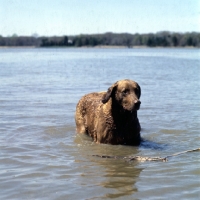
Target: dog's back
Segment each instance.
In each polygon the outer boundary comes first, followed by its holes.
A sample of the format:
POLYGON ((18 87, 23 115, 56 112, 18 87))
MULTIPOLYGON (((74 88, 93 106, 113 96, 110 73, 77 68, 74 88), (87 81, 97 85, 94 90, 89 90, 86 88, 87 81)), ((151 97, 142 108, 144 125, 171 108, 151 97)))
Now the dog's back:
POLYGON ((89 134, 92 138, 93 136, 92 130, 94 130, 94 122, 97 112, 98 114, 99 108, 99 107, 102 103, 102 98, 105 93, 106 92, 100 92, 98 93, 91 93, 83 96, 79 101, 77 105, 76 110, 75 118, 77 130, 78 133, 84 133, 89 134), (88 131, 88 127, 90 128, 88 131))

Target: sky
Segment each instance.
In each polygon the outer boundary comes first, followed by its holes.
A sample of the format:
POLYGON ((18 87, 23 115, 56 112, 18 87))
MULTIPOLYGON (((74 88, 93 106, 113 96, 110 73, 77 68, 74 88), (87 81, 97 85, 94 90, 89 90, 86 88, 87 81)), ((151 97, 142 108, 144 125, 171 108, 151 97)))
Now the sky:
POLYGON ((200 32, 200 0, 0 0, 0 35, 5 36, 11 36, 16 33, 19 36, 30 36, 36 34, 39 36, 57 36, 68 35, 91 34, 111 32, 116 33, 154 33, 162 31, 181 32, 181 33, 190 32, 200 32))

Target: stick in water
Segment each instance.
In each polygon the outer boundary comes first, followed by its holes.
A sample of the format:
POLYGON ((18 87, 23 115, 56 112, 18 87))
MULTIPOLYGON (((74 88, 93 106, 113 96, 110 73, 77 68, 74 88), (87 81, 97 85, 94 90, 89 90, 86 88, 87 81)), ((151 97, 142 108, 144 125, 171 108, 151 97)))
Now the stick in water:
POLYGON ((114 156, 98 155, 92 155, 94 156, 104 158, 122 159, 126 160, 127 161, 131 161, 135 160, 143 162, 144 161, 161 161, 165 162, 167 161, 169 157, 171 157, 179 155, 190 152, 199 151, 200 151, 200 148, 196 148, 196 149, 189 150, 180 152, 170 155, 167 156, 162 158, 163 157, 148 157, 134 156, 126 157, 118 156, 114 156))

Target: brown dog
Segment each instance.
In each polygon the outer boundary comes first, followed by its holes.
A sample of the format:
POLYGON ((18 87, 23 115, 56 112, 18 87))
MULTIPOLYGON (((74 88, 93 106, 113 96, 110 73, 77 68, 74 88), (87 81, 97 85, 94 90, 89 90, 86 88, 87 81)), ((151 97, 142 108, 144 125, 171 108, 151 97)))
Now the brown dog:
POLYGON ((136 145, 140 145, 140 130, 141 130, 138 118, 137 117, 137 110, 139 110, 141 103, 139 99, 141 94, 141 90, 139 85, 135 81, 125 79, 115 83, 109 88, 107 92, 92 93, 86 95, 81 98, 77 105, 76 110, 75 118, 77 130, 78 133, 85 133, 91 136, 95 142, 100 143, 119 144, 136 145))

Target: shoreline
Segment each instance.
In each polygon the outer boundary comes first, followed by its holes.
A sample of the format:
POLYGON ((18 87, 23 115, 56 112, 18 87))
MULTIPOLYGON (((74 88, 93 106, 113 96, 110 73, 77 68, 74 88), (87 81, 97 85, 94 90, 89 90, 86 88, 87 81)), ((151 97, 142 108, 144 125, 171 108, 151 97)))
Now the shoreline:
POLYGON ((200 47, 188 46, 183 46, 185 47, 179 46, 175 47, 173 46, 169 47, 157 46, 153 47, 147 46, 130 46, 132 47, 122 46, 106 45, 99 45, 95 46, 82 46, 78 47, 74 46, 49 46, 45 47, 37 46, 0 46, 0 49, 15 49, 32 48, 70 48, 75 48, 79 49, 84 48, 93 49, 91 48, 102 49, 147 49, 152 48, 152 49, 156 48, 160 48, 165 49, 165 48, 178 49, 200 49, 200 47))
POLYGON ((168 48, 172 48, 176 49, 181 48, 185 48, 194 49, 192 48, 196 49, 200 48, 200 47, 188 46, 183 47, 179 46, 175 47, 173 46, 169 47, 171 46, 167 47, 159 46, 152 47, 148 46, 133 46, 129 47, 125 46, 111 46, 107 45, 109 46, 102 45, 98 45, 100 46, 88 47, 86 46, 82 48, 109 48, 107 49, 111 48, 112 49, 117 48, 121 48, 125 49, 123 48, 132 49, 140 49, 153 48, 151 49, 156 48, 163 48, 161 49, 168 48))

